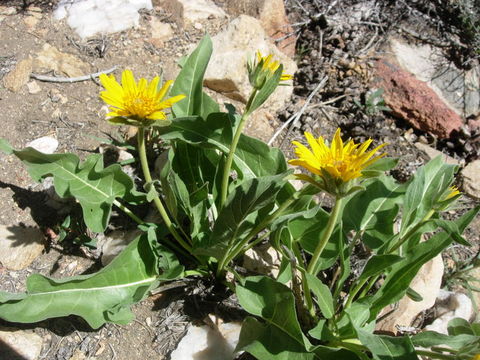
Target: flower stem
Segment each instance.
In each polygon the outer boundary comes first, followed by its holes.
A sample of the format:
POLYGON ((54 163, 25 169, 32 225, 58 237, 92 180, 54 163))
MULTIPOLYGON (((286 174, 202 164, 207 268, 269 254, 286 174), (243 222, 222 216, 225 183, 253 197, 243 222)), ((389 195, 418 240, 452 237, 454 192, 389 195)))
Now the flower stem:
POLYGON ((142 220, 138 217, 129 209, 124 205, 117 200, 115 199, 112 203, 116 206, 132 219, 138 224, 142 224, 145 222, 142 220))
POLYGON ((223 172, 221 186, 220 209, 222 208, 226 200, 228 191, 228 182, 235 152, 241 135, 247 119, 250 114, 250 108, 251 104, 257 93, 257 89, 254 89, 251 94, 246 106, 245 111, 242 116, 239 123, 234 135, 228 154, 223 172))
POLYGON ((246 237, 229 251, 227 250, 218 265, 217 272, 217 278, 221 275, 223 271, 225 266, 236 257, 243 251, 245 251, 245 247, 249 242, 252 239, 261 231, 283 213, 283 211, 294 202, 297 198, 296 196, 292 196, 292 198, 288 199, 281 205, 269 216, 268 216, 262 221, 253 229, 250 232, 246 237))
POLYGON ((408 231, 398 242, 398 243, 393 246, 388 252, 388 253, 392 253, 399 249, 406 241, 410 239, 410 237, 414 235, 420 227, 424 225, 435 213, 435 210, 431 209, 423 218, 420 222, 408 231))
MULTIPOLYGON (((176 230, 169 217, 158 195, 153 198, 153 201, 161 216, 166 226, 172 235, 181 246, 185 249, 191 254, 192 253, 192 249, 190 245, 186 243, 176 230)), ((151 183, 152 179, 150 171, 146 154, 145 139, 145 128, 139 126, 137 136, 139 157, 146 183, 151 183)))
POLYGON ((342 205, 342 197, 336 197, 334 207, 331 213, 325 230, 322 237, 315 250, 311 260, 307 268, 307 272, 314 275, 317 267, 317 264, 323 251, 331 236, 335 227, 342 205))

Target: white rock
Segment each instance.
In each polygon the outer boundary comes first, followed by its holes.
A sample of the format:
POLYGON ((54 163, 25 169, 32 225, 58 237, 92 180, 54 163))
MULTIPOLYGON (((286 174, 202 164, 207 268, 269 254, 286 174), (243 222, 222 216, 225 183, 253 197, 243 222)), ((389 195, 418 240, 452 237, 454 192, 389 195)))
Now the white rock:
POLYGON ((270 275, 277 277, 279 270, 280 264, 280 260, 278 252, 272 247, 268 244, 261 246, 257 246, 246 251, 244 255, 243 261, 243 265, 247 270, 263 274, 270 275))
MULTIPOLYGON (((438 255, 422 267, 410 285, 412 289, 422 296, 423 300, 418 302, 413 301, 406 295, 399 301, 398 306, 394 312, 377 324, 377 330, 382 330, 386 331, 397 332, 397 326, 410 327, 413 321, 417 316, 421 312, 432 307, 435 303, 438 293, 439 295, 444 269, 443 261, 441 255, 438 255)), ((382 311, 384 313, 391 311, 387 308, 382 311)))
POLYGON ((38 83, 34 80, 32 81, 27 83, 27 88, 29 93, 32 94, 36 94, 40 92, 41 90, 41 88, 38 83))
POLYGON ((425 327, 425 330, 430 331, 434 331, 445 334, 449 334, 447 329, 449 321, 455 318, 461 318, 470 321, 474 313, 472 303, 469 297, 464 294, 441 290, 438 296, 436 305, 437 311, 441 315, 433 321, 433 323, 425 327))
POLYGON ((460 165, 460 161, 459 161, 448 155, 443 153, 440 151, 431 147, 431 146, 418 142, 417 141, 414 145, 420 150, 426 153, 426 154, 430 160, 440 155, 445 163, 453 165, 460 165))
MULTIPOLYGON (((269 40, 259 21, 253 17, 242 15, 231 22, 225 30, 212 38, 213 44, 213 51, 210 63, 205 74, 205 85, 211 89, 220 93, 234 100, 241 101, 245 103, 252 89, 248 77, 246 65, 248 60, 254 57, 257 50, 264 55, 273 54, 274 58, 283 64, 285 73, 294 74, 297 69, 296 63, 278 50, 269 40)), ((292 96, 293 86, 279 86, 262 108, 273 114, 284 105, 287 100, 292 96)))
POLYGON ((118 230, 116 230, 109 234, 109 235, 99 239, 97 247, 101 249, 102 253, 101 260, 102 264, 105 266, 111 262, 122 250, 126 248, 129 243, 142 233, 140 230, 136 229, 125 232, 118 230))
POLYGON ((190 324, 186 334, 179 343, 177 347, 172 353, 170 359, 173 360, 229 360, 234 359, 234 350, 238 342, 241 328, 241 324, 237 323, 224 323, 217 320, 211 315, 212 322, 212 326, 195 326, 190 324))
POLYGON ((138 11, 143 8, 152 9, 152 5, 151 0, 118 0, 114 1, 96 0, 61 0, 53 14, 55 19, 60 20, 66 17, 68 25, 74 29, 80 37, 85 38, 100 33, 111 33, 125 30, 132 27, 138 26, 140 17, 138 11))
POLYGON ((56 150, 57 149, 59 144, 57 139, 54 138, 49 136, 46 136, 39 138, 32 141, 26 144, 26 147, 31 147, 38 151, 43 153, 46 154, 53 154, 56 150))
POLYGON ((181 9, 183 6, 183 21, 193 23, 203 20, 211 18, 225 18, 226 16, 225 12, 220 8, 211 0, 168 0, 174 2, 181 4, 181 9))
POLYGON ((465 193, 477 199, 480 199, 480 160, 475 160, 470 163, 461 171, 462 179, 463 184, 462 189, 465 193))
POLYGON ((33 332, 8 328, 0 328, 0 344, 3 344, 0 348, 0 358, 5 359, 16 359, 20 357, 25 360, 35 360, 39 358, 42 348, 43 341, 41 337, 33 332))
POLYGON ((8 270, 22 270, 31 264, 32 261, 41 254, 44 248, 44 235, 38 228, 27 228, 16 225, 0 225, 0 261, 8 270))

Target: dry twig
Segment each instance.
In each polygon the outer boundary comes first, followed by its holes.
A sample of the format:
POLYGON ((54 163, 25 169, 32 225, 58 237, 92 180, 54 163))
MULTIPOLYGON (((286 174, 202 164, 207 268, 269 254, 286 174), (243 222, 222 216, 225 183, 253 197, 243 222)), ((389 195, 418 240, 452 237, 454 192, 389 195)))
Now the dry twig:
POLYGON ((102 74, 108 74, 116 70, 117 66, 112 67, 112 68, 102 71, 82 76, 76 77, 61 77, 47 76, 33 73, 29 76, 37 80, 48 82, 66 83, 81 82, 79 81, 93 80, 97 77, 102 74))

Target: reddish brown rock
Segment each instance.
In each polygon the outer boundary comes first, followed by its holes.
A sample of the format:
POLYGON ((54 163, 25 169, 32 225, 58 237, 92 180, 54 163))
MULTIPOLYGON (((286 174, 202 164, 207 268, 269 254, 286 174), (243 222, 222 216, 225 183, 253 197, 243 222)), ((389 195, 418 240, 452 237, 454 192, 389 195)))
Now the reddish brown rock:
POLYGON ((295 53, 296 37, 292 27, 287 18, 284 5, 283 0, 226 0, 225 5, 225 9, 227 13, 233 16, 248 15, 258 19, 267 34, 275 43, 280 51, 292 58, 295 53))
POLYGON ((459 130, 463 123, 462 118, 454 111, 424 82, 419 80, 413 75, 403 70, 397 65, 384 59, 376 61, 376 74, 375 87, 384 89, 384 98, 386 103, 392 110, 393 115, 403 119, 416 128, 435 135, 441 138, 448 138, 454 130, 459 130))

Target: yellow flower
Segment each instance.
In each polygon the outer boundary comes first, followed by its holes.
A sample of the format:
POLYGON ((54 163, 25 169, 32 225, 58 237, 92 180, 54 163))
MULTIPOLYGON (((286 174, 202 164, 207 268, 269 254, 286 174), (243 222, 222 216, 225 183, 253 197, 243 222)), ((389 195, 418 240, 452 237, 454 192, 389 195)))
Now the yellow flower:
POLYGON ((124 117, 142 121, 143 120, 166 120, 166 116, 163 111, 171 106, 185 97, 184 95, 179 95, 163 100, 173 81, 168 81, 158 90, 159 78, 157 75, 149 84, 146 79, 142 78, 136 83, 134 76, 130 70, 123 70, 121 84, 118 83, 113 75, 108 76, 104 74, 100 75, 100 80, 106 91, 101 92, 100 96, 110 107, 110 111, 106 117, 124 117))
POLYGON ((311 150, 297 141, 292 142, 296 147, 295 152, 298 158, 288 162, 293 165, 298 165, 303 167, 311 172, 320 176, 326 181, 324 174, 325 171, 331 178, 345 182, 362 176, 362 171, 367 167, 385 155, 385 153, 374 156, 386 143, 379 146, 368 152, 366 151, 372 142, 371 138, 362 144, 355 144, 353 140, 349 140, 345 145, 340 136, 340 129, 337 129, 333 140, 330 146, 326 145, 322 136, 316 140, 310 132, 304 133, 311 150))
MULTIPOLYGON (((259 50, 258 52, 257 50, 257 62, 258 64, 262 64, 262 70, 264 71, 268 71, 272 76, 280 66, 280 62, 276 61, 272 61, 273 56, 270 54, 266 56, 262 56, 262 55, 259 50)), ((280 81, 285 81, 293 79, 293 76, 288 74, 282 73, 281 78, 280 76, 280 81)))
MULTIPOLYGON (((256 54, 256 59, 251 62, 247 63, 249 78, 251 85, 257 89, 261 89, 268 79, 272 77, 281 65, 279 61, 274 61, 271 54, 264 56, 258 50, 256 54)), ((285 81, 293 79, 293 76, 282 72, 280 77, 280 81, 285 81)))
MULTIPOLYGON (((460 192, 457 187, 458 186, 450 186, 449 188, 450 192, 445 196, 444 201, 452 198, 460 194, 460 192)), ((478 359, 480 360, 480 358, 478 359)))
POLYGON ((480 360, 480 354, 476 354, 472 359, 473 360, 480 360))

